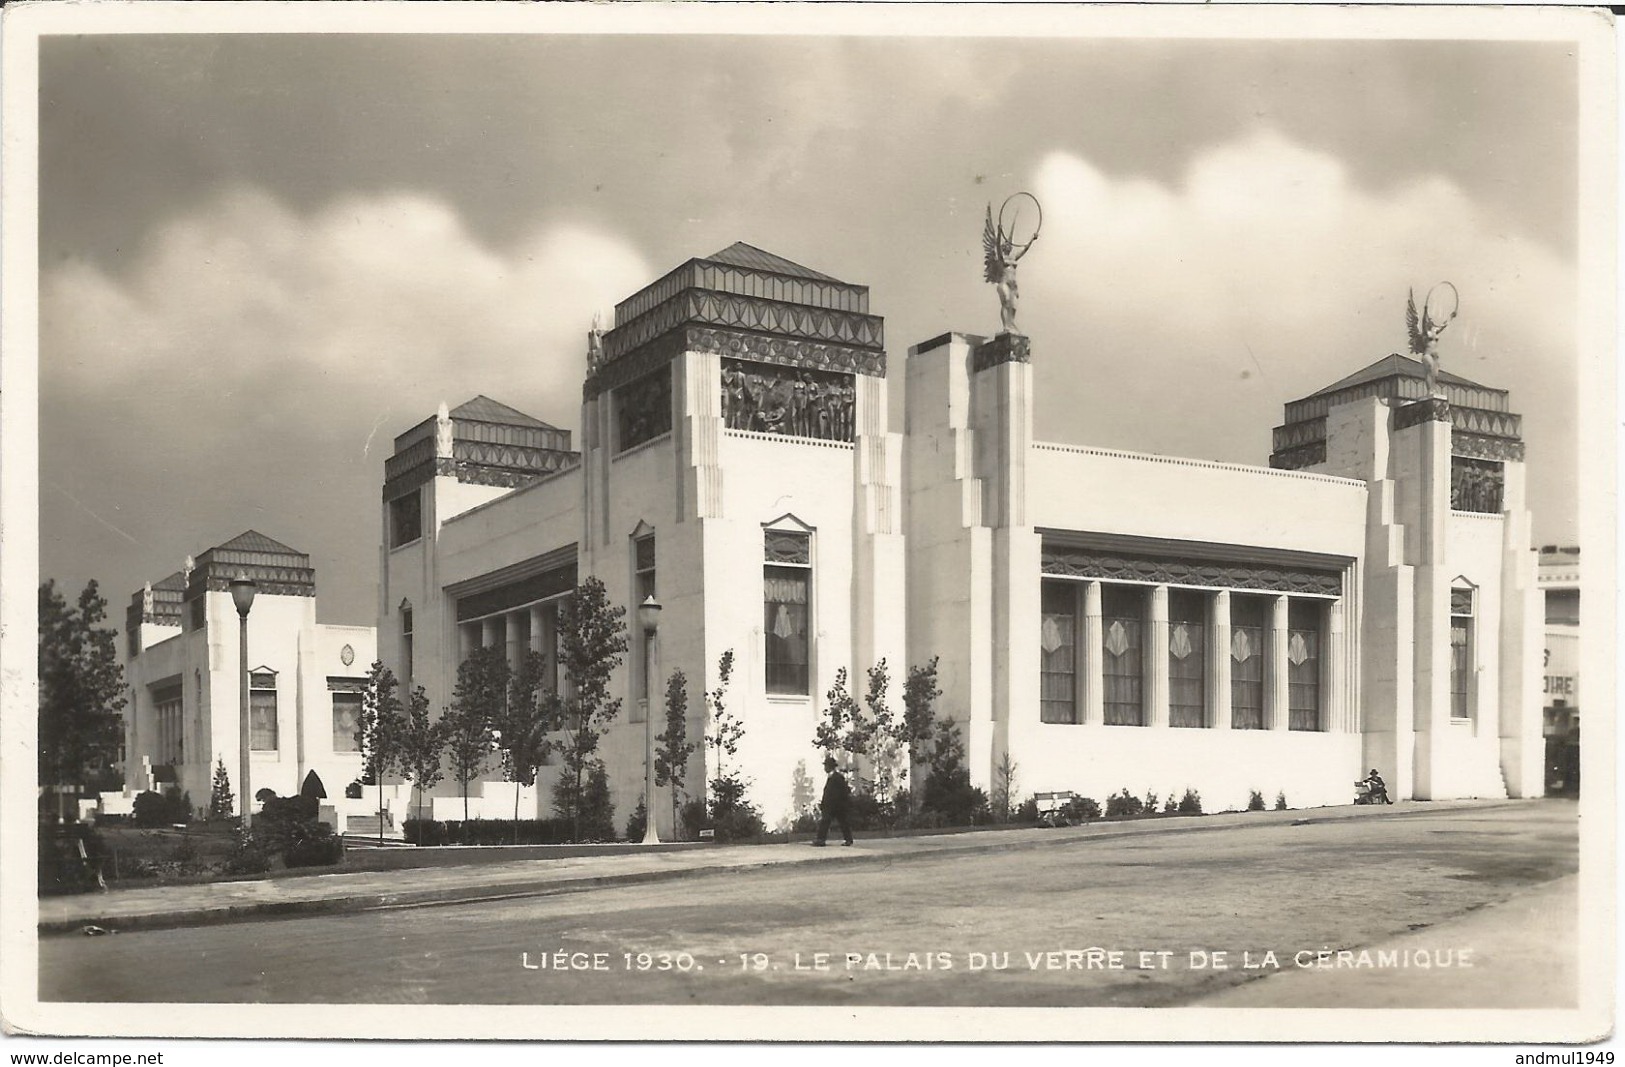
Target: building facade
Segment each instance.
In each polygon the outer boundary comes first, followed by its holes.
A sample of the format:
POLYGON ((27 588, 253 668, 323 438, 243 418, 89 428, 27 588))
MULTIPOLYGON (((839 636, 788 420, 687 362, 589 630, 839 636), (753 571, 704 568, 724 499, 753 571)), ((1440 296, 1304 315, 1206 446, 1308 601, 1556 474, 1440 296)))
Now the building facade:
POLYGON ((1544 731, 1548 793, 1577 795, 1580 787, 1580 701, 1579 694, 1581 558, 1578 546, 1542 546, 1539 551, 1538 582, 1543 594, 1545 613, 1545 646, 1543 660, 1544 731))
MULTIPOLYGON (((1045 363, 1034 339, 949 333, 909 349, 903 433, 889 432, 883 320, 870 312, 867 290, 740 243, 679 267, 617 305, 613 329, 590 340, 578 451, 566 433, 481 396, 399 436, 384 481, 380 657, 443 703, 461 659, 479 645, 555 650, 557 601, 589 573, 630 611, 650 593, 662 603, 657 675, 681 669, 690 681, 691 738, 705 729, 701 690, 715 687, 720 655, 735 654, 729 703, 746 725, 739 760, 769 821, 788 813, 797 769, 818 767, 813 734, 839 670, 861 694, 865 670, 885 661, 897 706, 908 666, 939 659, 940 714, 959 721, 977 785, 1014 764, 1021 793, 1068 788, 1084 795, 1198 789, 1209 811, 1244 806, 1252 792, 1285 793, 1294 806, 1349 802, 1355 778, 1378 766, 1397 797, 1526 796, 1541 792, 1537 601, 1523 490, 1523 444, 1506 393, 1446 374, 1431 397, 1418 361, 1391 355, 1287 408, 1267 468, 1035 442, 1031 402, 1045 363)), ((637 627, 616 687, 627 711, 602 745, 620 818, 643 794, 645 654, 637 627)))
POLYGON ((330 796, 342 797, 345 786, 362 775, 362 758, 356 735, 362 692, 376 653, 374 627, 320 624, 316 620, 316 582, 310 556, 250 530, 197 556, 190 566, 136 592, 127 611, 125 669, 131 695, 126 710, 126 791, 178 789, 189 794, 196 813, 207 813, 216 762, 223 761, 240 805, 240 622, 228 585, 241 572, 259 585, 248 619, 250 697, 251 793, 267 787, 284 796, 298 793, 307 773, 316 772, 330 796))

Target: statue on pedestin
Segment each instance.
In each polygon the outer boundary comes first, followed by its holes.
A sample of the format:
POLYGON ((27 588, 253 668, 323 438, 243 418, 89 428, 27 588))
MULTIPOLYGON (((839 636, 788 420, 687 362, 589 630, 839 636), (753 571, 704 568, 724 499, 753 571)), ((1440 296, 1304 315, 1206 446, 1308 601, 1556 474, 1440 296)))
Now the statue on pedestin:
POLYGON ((1001 334, 1017 334, 1016 316, 1019 294, 1016 265, 1036 241, 1042 222, 1041 206, 1031 193, 1021 192, 1008 197, 1001 207, 996 225, 990 202, 987 208, 983 237, 984 255, 984 280, 995 285, 1001 306, 1001 334), (1029 200, 1037 217, 1031 235, 1018 246, 1015 237, 1022 205, 1029 200))
POLYGON ((847 441, 853 440, 856 389, 850 375, 730 360, 722 360, 722 392, 724 421, 727 428, 826 440, 847 441))
POLYGON ((1429 397, 1443 395, 1439 381, 1440 359, 1437 344, 1443 331, 1457 315, 1459 308, 1459 294, 1453 284, 1444 280, 1429 291, 1419 315, 1414 299, 1414 290, 1408 291, 1407 322, 1411 352, 1424 362, 1429 397), (1432 306, 1434 294, 1443 288, 1449 288, 1451 296, 1451 311, 1441 318, 1435 318, 1432 306))

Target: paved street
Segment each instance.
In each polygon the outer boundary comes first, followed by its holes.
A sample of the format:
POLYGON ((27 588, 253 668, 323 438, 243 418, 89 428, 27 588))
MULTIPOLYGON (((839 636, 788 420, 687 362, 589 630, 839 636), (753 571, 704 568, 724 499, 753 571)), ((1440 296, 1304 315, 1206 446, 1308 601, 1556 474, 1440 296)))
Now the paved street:
MULTIPOLYGON (((1519 902, 1539 895, 1548 930, 1572 929, 1573 893, 1554 881, 1576 870, 1575 805, 1547 801, 1490 808, 1237 826, 1220 832, 1150 834, 1106 839, 1057 836, 1029 847, 951 854, 901 854, 887 863, 809 863, 702 875, 558 895, 87 937, 61 934, 41 941, 41 999, 204 1002, 569 1003, 1152 1006, 1191 1004, 1248 982, 1247 1004, 1270 1003, 1272 982, 1284 992, 1312 981, 1294 962, 1346 949, 1351 969, 1361 949, 1380 946, 1391 954, 1359 973, 1394 973, 1415 989, 1410 1007, 1501 1006, 1508 989, 1457 978, 1499 916, 1522 922, 1519 902), (1406 940, 1445 924, 1438 938, 1406 940), (1462 918, 1488 906, 1475 927, 1462 918), (1430 954, 1426 971, 1417 967, 1417 951, 1430 954)), ((1550 950, 1561 980, 1531 983, 1516 1002, 1529 1008, 1573 1005, 1572 939, 1550 950)))

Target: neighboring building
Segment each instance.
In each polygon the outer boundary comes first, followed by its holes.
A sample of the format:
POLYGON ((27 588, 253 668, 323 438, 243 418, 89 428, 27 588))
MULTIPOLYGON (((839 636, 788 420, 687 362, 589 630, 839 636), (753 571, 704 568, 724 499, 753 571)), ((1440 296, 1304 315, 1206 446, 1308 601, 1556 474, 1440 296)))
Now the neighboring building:
POLYGON ((1545 610, 1544 699, 1544 725, 1547 791, 1578 796, 1580 785, 1580 702, 1578 686, 1578 667, 1580 655, 1580 549, 1575 546, 1542 546, 1539 552, 1538 584, 1544 594, 1545 610))
POLYGON ((126 678, 132 692, 126 710, 127 790, 178 788, 189 793, 195 810, 207 812, 216 760, 223 760, 239 803, 242 799, 240 773, 240 622, 227 584, 241 572, 259 584, 248 622, 252 792, 268 787, 281 796, 297 793, 308 772, 316 771, 330 797, 343 798, 344 787, 361 775, 362 759, 355 736, 362 692, 376 652, 373 627, 317 624, 315 574, 309 556, 250 530, 197 556, 195 565, 152 584, 133 595, 126 626, 126 678))
POLYGON ((941 712, 961 722, 974 782, 988 788, 1007 754, 1022 793, 1199 790, 1209 811, 1244 806, 1254 789, 1297 806, 1348 803, 1355 779, 1378 766, 1397 797, 1534 796, 1542 791, 1536 594, 1519 425, 1505 392, 1443 374, 1442 397, 1428 397, 1420 363, 1392 355, 1286 408, 1269 469, 1033 441, 1034 376, 1046 374, 1041 341, 947 333, 909 350, 904 433, 889 433, 883 321, 869 311, 867 290, 739 243, 712 256, 688 261, 617 306, 613 330, 590 341, 578 453, 566 433, 481 396, 400 435, 384 472, 380 658, 445 703, 461 659, 480 644, 555 651, 556 603, 583 577, 596 574, 628 612, 632 645, 614 683, 627 709, 601 746, 622 822, 643 794, 645 654, 631 611, 650 592, 660 599, 659 677, 681 668, 689 678, 691 738, 704 730, 704 701, 723 651, 736 654, 729 704, 745 721, 739 761, 769 822, 787 813, 798 763, 817 769, 814 730, 839 669, 860 696, 866 669, 885 659, 897 709, 908 667, 940 656, 941 712))

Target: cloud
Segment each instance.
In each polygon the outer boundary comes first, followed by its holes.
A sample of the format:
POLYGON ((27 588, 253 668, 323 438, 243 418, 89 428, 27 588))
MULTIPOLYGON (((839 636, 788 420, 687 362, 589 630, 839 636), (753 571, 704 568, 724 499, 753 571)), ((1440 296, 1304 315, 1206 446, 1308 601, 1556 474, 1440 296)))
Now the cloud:
MULTIPOLYGON (((611 312, 614 301, 647 281, 651 272, 636 251, 613 235, 563 226, 520 236, 506 249, 491 249, 472 238, 455 212, 439 200, 402 193, 342 198, 309 216, 298 215, 257 189, 239 188, 169 222, 155 233, 129 271, 114 277, 83 261, 46 272, 41 283, 45 384, 77 392, 127 393, 139 382, 160 382, 189 366, 227 393, 264 383, 268 371, 286 387, 319 383, 329 398, 364 407, 378 397, 393 406, 433 407, 442 395, 454 405, 479 390, 501 397, 519 389, 514 405, 543 403, 552 422, 574 423, 586 333, 593 311, 611 312)), ((287 398, 306 408, 320 399, 288 390, 287 398)))
POLYGON ((1053 153, 1037 169, 1034 187, 1046 211, 1042 237, 1022 265, 1022 325, 1035 339, 1035 365, 1052 360, 1077 371, 1046 378, 1037 417, 1040 437, 1262 463, 1283 402, 1312 392, 1406 345, 1404 310, 1407 287, 1421 295, 1440 279, 1450 279, 1461 292, 1461 314, 1443 340, 1444 367, 1490 386, 1512 389, 1512 408, 1523 413, 1532 463, 1572 489, 1576 287, 1574 268, 1543 243, 1499 225, 1455 183, 1431 174, 1378 193, 1357 185, 1337 157, 1305 147, 1271 130, 1261 130, 1195 155, 1177 184, 1110 176, 1077 154, 1053 153))

